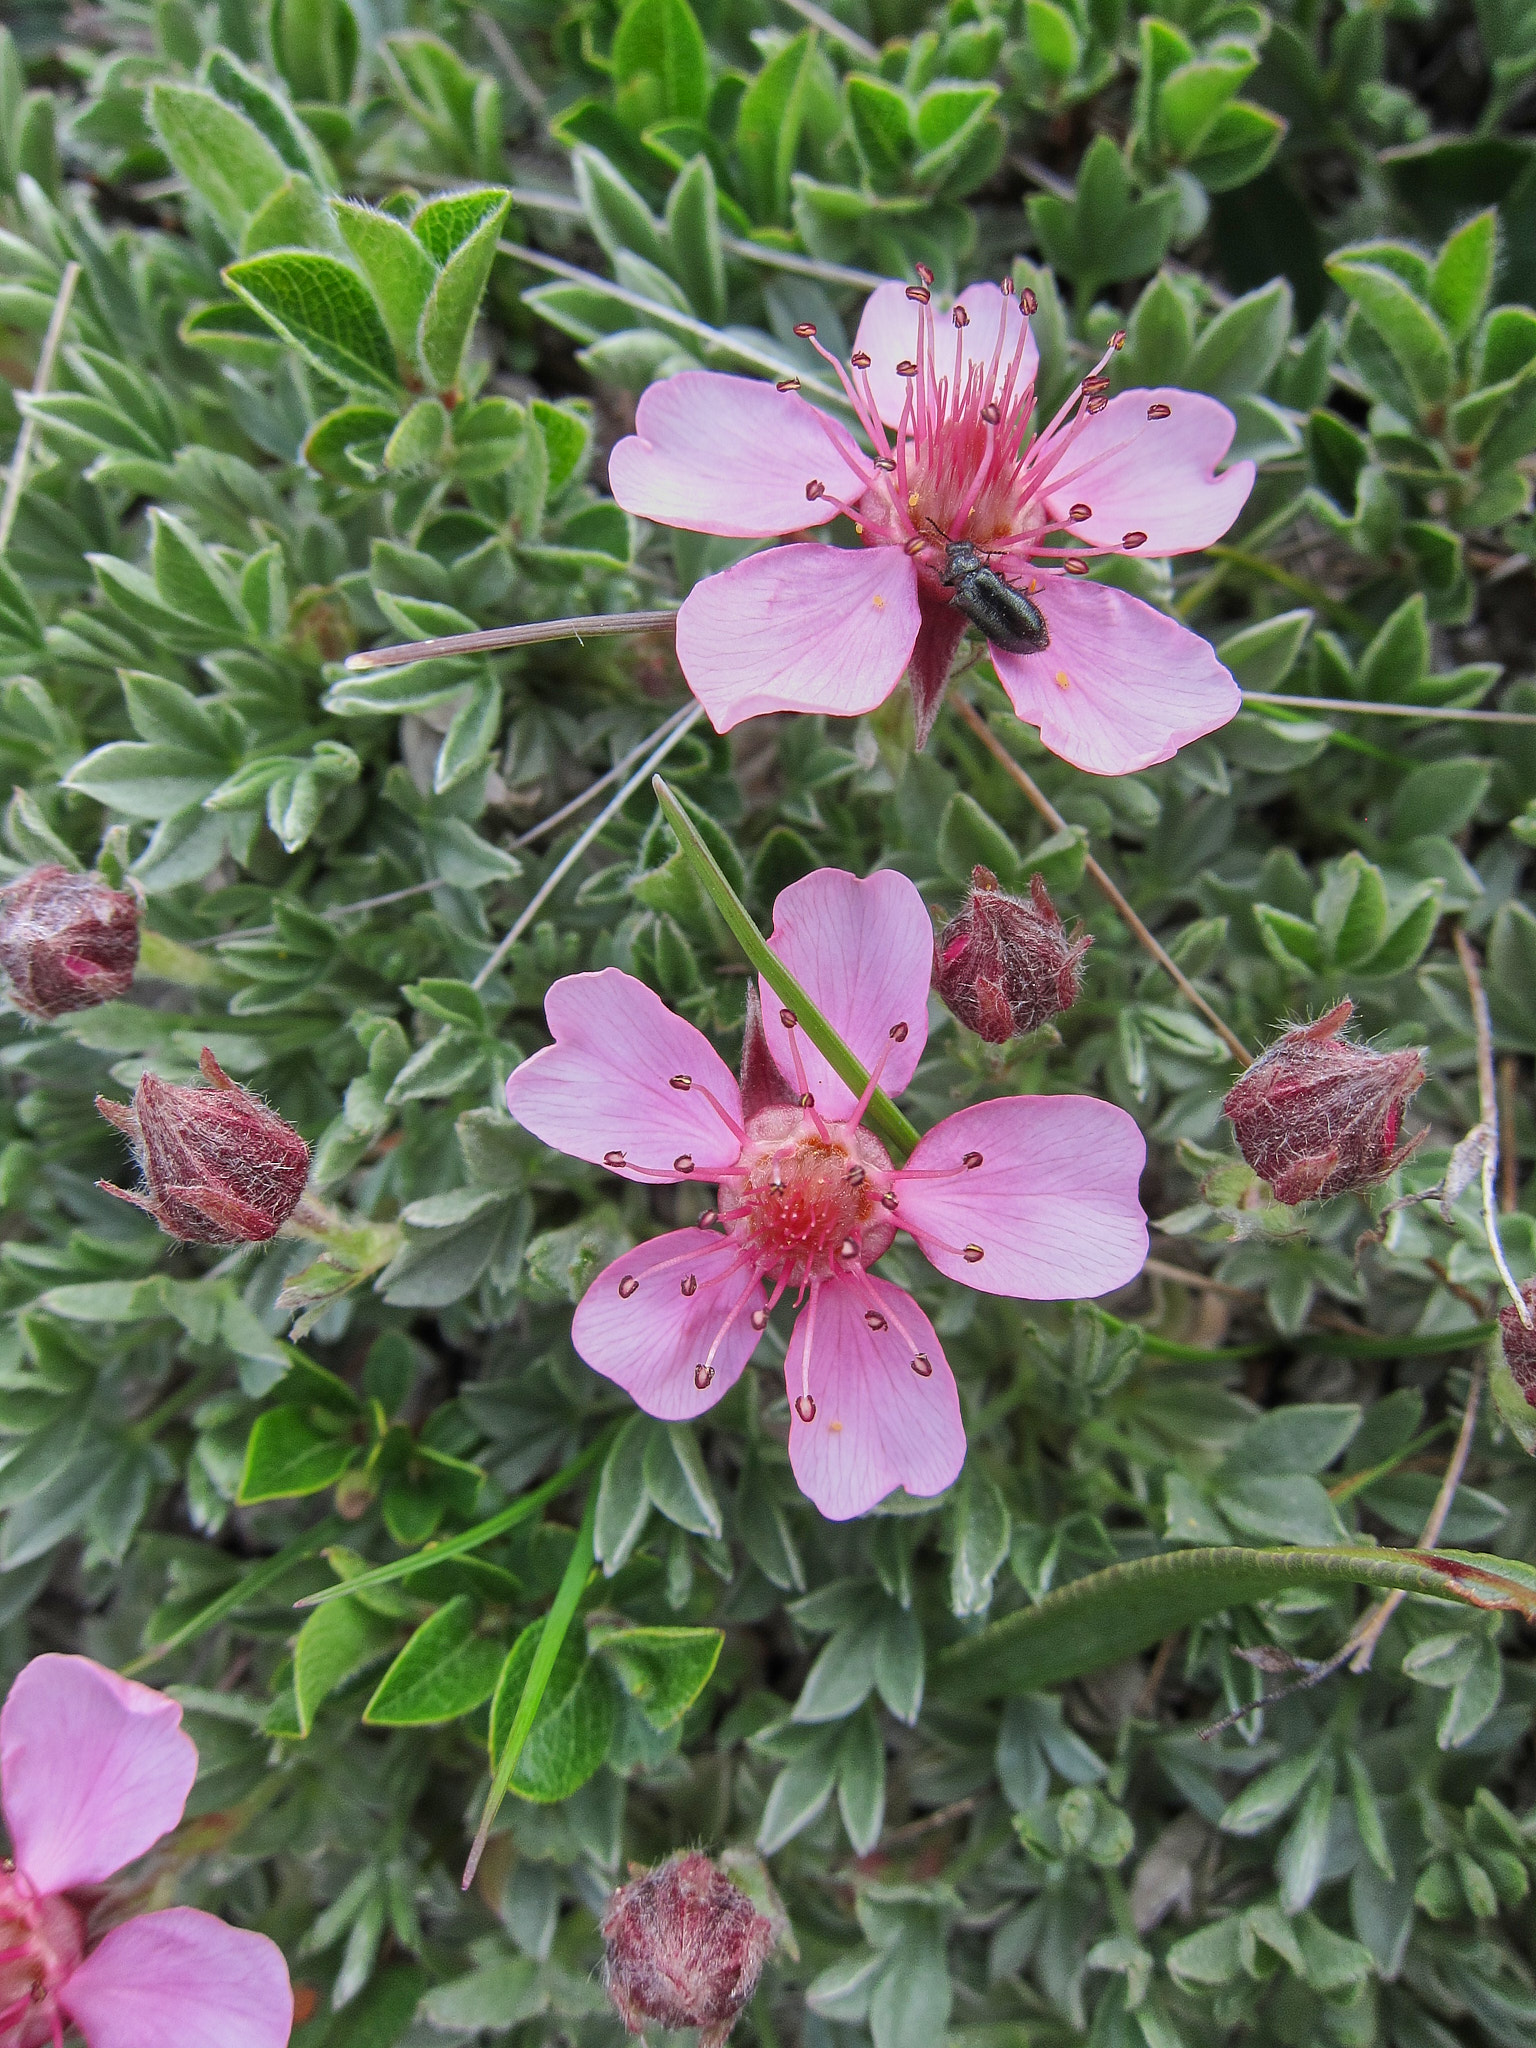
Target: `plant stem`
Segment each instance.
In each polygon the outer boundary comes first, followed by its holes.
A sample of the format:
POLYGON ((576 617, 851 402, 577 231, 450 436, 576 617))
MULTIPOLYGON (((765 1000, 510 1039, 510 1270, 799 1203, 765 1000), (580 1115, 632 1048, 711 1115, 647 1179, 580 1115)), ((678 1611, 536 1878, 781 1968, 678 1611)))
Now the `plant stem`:
POLYGON ((585 850, 703 714, 703 707, 696 703, 690 706, 622 785, 609 802, 583 830, 548 875, 472 980, 471 986, 477 990, 482 988, 585 850))
MULTIPOLYGON (((31 388, 31 397, 41 398, 50 386, 81 269, 79 263, 72 260, 65 265, 31 388)), ((7 475, 4 495, 0 502, 0 556, 5 553, 18 507, 36 433, 36 419, 29 414, 22 421, 7 475)))
POLYGON ((1533 1329, 1533 1317, 1509 1268, 1498 1229, 1496 1195, 1500 1142, 1498 1091, 1496 1083, 1491 1020, 1478 957, 1459 924, 1453 927, 1453 944, 1467 984, 1474 1025, 1479 1106, 1479 1129, 1483 1139, 1480 1166, 1480 1179, 1485 1236, 1499 1276, 1525 1329, 1533 1329))
POLYGON ((580 640, 661 629, 675 630, 676 611, 657 610, 581 616, 430 638, 361 652, 348 656, 343 665, 350 674, 406 665, 429 658, 468 656, 571 638, 580 640))
MULTIPOLYGON (((660 806, 680 845, 681 850, 754 969, 762 975, 781 1004, 791 1009, 806 1035, 856 1097, 862 1095, 869 1074, 831 1026, 806 991, 771 950, 687 814, 659 775, 653 782, 660 806)), ((920 1134, 882 1089, 875 1089, 866 1114, 866 1123, 901 1160, 917 1146, 920 1134)))
MULTIPOLYGON (((574 1547, 540 1635, 508 1736, 462 1878, 461 1887, 466 1892, 472 1883, 493 1824, 509 1786, 594 1563, 594 1532, 599 1487, 595 1482, 589 1486, 583 1515, 574 1547)), ((491 1747, 494 1754, 494 1709, 492 1705, 491 1747)))
MULTIPOLYGON (((1090 854, 1085 856, 1085 870, 1144 947, 1192 1005, 1212 1027, 1235 1058, 1245 1068, 1253 1064, 1253 1056, 1163 948, 1098 861, 1090 854)), ((965 697, 957 695, 951 700, 957 713, 993 755, 1044 820, 1057 832, 1069 831, 1068 823, 996 736, 981 713, 965 697)))
POLYGON ((783 0, 783 4, 869 66, 879 66, 881 51, 861 35, 847 27, 811 0, 783 0))

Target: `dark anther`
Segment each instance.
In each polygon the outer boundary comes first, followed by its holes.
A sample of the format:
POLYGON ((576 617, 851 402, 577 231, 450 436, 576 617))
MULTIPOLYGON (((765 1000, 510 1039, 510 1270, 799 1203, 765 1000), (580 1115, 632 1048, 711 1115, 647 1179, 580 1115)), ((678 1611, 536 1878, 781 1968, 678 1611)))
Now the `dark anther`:
POLYGON ((1127 334, 1125 330, 1117 330, 1110 338, 1109 347, 1117 351, 1123 348, 1127 339, 1127 334))
POLYGON ((1147 408, 1147 417, 1148 421, 1170 418, 1172 408, 1165 403, 1155 403, 1147 408))
POLYGON ((1086 576, 1089 572, 1087 562, 1080 558, 1073 557, 1065 560, 1062 565, 1067 573, 1078 576, 1086 576))
POLYGON ((799 1105, 802 1109, 809 1110, 813 1108, 815 1100, 813 1093, 808 1091, 799 1096, 798 1101, 799 1105))
POLYGON ((697 1277, 691 1274, 684 1277, 680 1284, 680 1291, 685 1298, 692 1298, 697 1291, 698 1285, 697 1277))
POLYGON ((880 1198, 882 1204, 888 1211, 894 1211, 898 1206, 898 1198, 894 1191, 887 1190, 880 1198))
POLYGON ((1082 389, 1091 396, 1109 389, 1109 379, 1101 374, 1095 374, 1082 379, 1082 389))
POLYGON ((820 479, 812 479, 805 485, 805 495, 808 501, 815 502, 826 495, 826 486, 820 479))
POLYGON ((865 1167, 855 1164, 848 1168, 845 1177, 849 1184, 856 1187, 863 1185, 867 1177, 865 1167))
POLYGON ((994 401, 990 401, 982 406, 980 416, 983 422, 989 425, 995 426, 999 424, 1001 419, 1001 407, 994 401))
POLYGON ((952 324, 956 329, 963 330, 969 326, 970 320, 967 310, 963 306, 957 305, 952 309, 952 324))
POLYGON ((1108 394, 1100 394, 1090 399, 1086 407, 1086 411, 1089 416, 1095 416, 1104 411, 1109 402, 1108 394))
POLYGON ((1020 304, 1025 315, 1032 316, 1038 311, 1038 297, 1032 288, 1026 287, 1020 295, 1020 304))
POLYGON ((680 1073, 669 1077, 669 1087, 682 1093, 690 1090, 692 1085, 691 1075, 680 1073))
POLYGON ((685 1174, 693 1172, 694 1164, 692 1156, 683 1152, 675 1157, 673 1164, 674 1171, 685 1174))
POLYGON ((981 1262, 985 1255, 982 1247, 974 1243, 970 1243, 963 1248, 962 1256, 966 1262, 974 1265, 981 1262))
POLYGON ((904 377, 915 377, 918 373, 918 365, 909 359, 902 359, 896 366, 897 374, 904 377))
POLYGON ((891 1027, 888 1035, 891 1040, 898 1044, 904 1043, 909 1035, 909 1027, 904 1020, 891 1027))
POLYGON ((872 1309, 864 1311, 864 1319, 868 1327, 872 1332, 879 1333, 885 1331, 888 1327, 887 1320, 878 1312, 872 1309))
POLYGON ((1145 531, 1134 530, 1123 535, 1122 545, 1129 549, 1140 547, 1147 541, 1148 536, 1145 531))
POLYGON ((967 1170, 973 1170, 983 1165, 983 1155, 975 1150, 965 1153, 962 1163, 967 1170))
POLYGON ((1069 517, 1073 522, 1080 523, 1092 517, 1092 508, 1088 504, 1080 502, 1075 504, 1070 508, 1069 517))
POLYGON ((851 1237, 846 1237, 838 1247, 838 1256, 845 1260, 852 1260, 858 1257, 859 1249, 857 1241, 851 1237))
POLYGON ((801 387, 801 381, 799 377, 790 377, 777 381, 776 388, 780 393, 793 392, 798 391, 801 387))
POLYGON ((753 1329, 759 1333, 765 1328, 768 1321, 768 1310, 764 1307, 760 1307, 751 1312, 750 1321, 753 1329))
POLYGON ((852 367, 861 371, 870 368, 873 359, 866 351, 856 350, 850 358, 852 367))
POLYGON ((814 1399, 807 1394, 803 1394, 795 1399, 795 1410, 802 1422, 808 1424, 814 1420, 817 1411, 814 1399))
POLYGON ((604 1165, 614 1169, 621 1168, 627 1163, 625 1153, 621 1150, 613 1150, 604 1153, 604 1165))
POLYGON ((925 305, 929 303, 931 295, 928 289, 921 284, 906 287, 905 295, 908 300, 916 303, 925 305))
POLYGON ((795 324, 793 331, 796 337, 806 339, 814 339, 817 333, 816 325, 811 322, 801 322, 795 324))
POLYGON ((925 1352, 917 1352, 911 1361, 911 1368, 918 1377, 925 1379, 931 1376, 934 1369, 931 1361, 925 1352))
POLYGON ((885 457, 875 457, 874 462, 875 469, 887 473, 894 473, 898 466, 895 458, 885 457))
POLYGON ((618 1293, 621 1299, 628 1300, 635 1294, 640 1284, 638 1278, 632 1275, 624 1275, 618 1284, 618 1293))
POLYGON ((1000 287, 1004 297, 1013 296, 1015 292, 1015 285, 1011 276, 1005 276, 1000 287))
POLYGON ((920 261, 913 266, 921 284, 926 287, 931 287, 934 282, 934 273, 930 267, 920 261))
POLYGON ((719 1219, 719 1211, 711 1208, 704 1211, 700 1216, 696 1227, 707 1228, 716 1224, 719 1219))
POLYGON ((786 1007, 780 1009, 780 1017, 781 1023, 786 1030, 792 1030, 796 1028, 798 1020, 795 1013, 786 1007))
POLYGON ((715 1370, 713 1366, 701 1363, 694 1367, 694 1382, 697 1389, 702 1392, 709 1387, 715 1376, 715 1370))
POLYGON ((928 544, 921 535, 915 535, 904 544, 904 551, 908 556, 915 557, 923 552, 928 544))

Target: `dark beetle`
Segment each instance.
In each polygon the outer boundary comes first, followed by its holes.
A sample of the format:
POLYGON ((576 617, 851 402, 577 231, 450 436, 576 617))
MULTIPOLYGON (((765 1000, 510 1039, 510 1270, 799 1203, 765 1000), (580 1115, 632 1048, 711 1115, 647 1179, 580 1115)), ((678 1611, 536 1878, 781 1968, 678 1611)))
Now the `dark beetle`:
POLYGON ((955 591, 953 602, 996 648, 1015 654, 1039 654, 1049 646, 1049 633, 1044 616, 1032 600, 988 566, 983 552, 970 542, 954 541, 940 534, 947 551, 941 581, 955 591))

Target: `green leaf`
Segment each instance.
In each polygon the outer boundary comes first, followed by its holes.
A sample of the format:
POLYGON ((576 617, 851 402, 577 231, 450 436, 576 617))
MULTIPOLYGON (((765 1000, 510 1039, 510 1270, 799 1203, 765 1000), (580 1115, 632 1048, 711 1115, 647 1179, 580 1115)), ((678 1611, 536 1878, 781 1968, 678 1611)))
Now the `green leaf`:
POLYGON ((1044 1688, 1104 1667, 1229 1608, 1280 1596, 1291 1588, 1327 1588, 1353 1584, 1528 1614, 1536 1612, 1536 1570, 1511 1560, 1453 1552, 1340 1548, 1279 1550, 1219 1548, 1184 1550, 1117 1565, 1081 1578, 940 1653, 936 1675, 946 1689, 979 1697, 1044 1688))
POLYGON ((679 1721, 699 1696, 715 1670, 724 1640, 721 1630, 679 1627, 643 1627, 592 1632, 591 1648, 613 1667, 622 1685, 654 1727, 663 1731, 679 1721))
POLYGON ((300 1734, 307 1738, 320 1703, 340 1686, 385 1652, 394 1634, 388 1623, 368 1610, 361 1601, 334 1603, 313 1612, 301 1628, 294 1647, 294 1689, 300 1734))
POLYGON ((704 38, 688 0, 629 0, 614 34, 611 55, 615 111, 636 135, 665 119, 704 121, 708 102, 709 64, 704 38))
POLYGON ((399 385, 395 353, 376 302, 358 275, 335 257, 313 252, 272 252, 235 263, 222 273, 226 284, 314 367, 347 387, 396 393, 399 385))
POLYGON ((1324 961, 1321 937, 1312 923, 1268 904, 1256 903, 1252 910, 1265 949, 1288 972, 1303 976, 1322 972, 1324 961))
POLYGON ((684 1423, 669 1423, 653 1428, 646 1443, 643 1468, 647 1490, 654 1505, 675 1525, 690 1532, 718 1539, 723 1535, 723 1524, 717 1499, 691 1427, 684 1423))
MULTIPOLYGON (((677 178, 667 202, 666 222, 671 272, 682 285, 694 310, 707 322, 715 326, 725 321, 727 310, 726 281, 715 176, 707 156, 701 154, 691 159, 677 178)), ((552 461, 550 491, 556 491, 552 461)))
POLYGON ((839 1810, 852 1847, 859 1856, 871 1853, 878 1843, 884 1824, 886 1770, 885 1747, 879 1719, 868 1704, 849 1720, 839 1747, 837 1761, 839 1810))
POLYGON ((416 342, 422 314, 438 277, 438 266, 411 229, 393 215, 353 200, 332 200, 336 225, 369 285, 399 360, 412 363, 416 360, 416 342))
POLYGON ((950 1601, 952 1613, 961 1618, 984 1614, 990 1606, 996 1574, 1008 1558, 1011 1536, 1011 1518, 1004 1497, 993 1479, 972 1456, 967 1458, 953 1507, 950 1601))
POLYGON ((1099 134, 1083 157, 1073 198, 1067 201, 1053 194, 1035 193, 1027 202, 1028 214, 1049 264, 1072 279, 1080 301, 1087 303, 1102 284, 1140 276, 1155 269, 1170 245, 1179 215, 1178 193, 1166 187, 1133 199, 1125 162, 1109 135, 1099 134))
POLYGON ((310 1495, 333 1485, 359 1453, 352 1438, 316 1428, 305 1408, 289 1404, 272 1409, 257 1418, 249 1438, 237 1497, 242 1505, 310 1495))
POLYGON ((898 181, 918 149, 911 109, 904 94, 880 78, 852 75, 846 81, 845 90, 853 133, 872 176, 883 184, 898 181))
POLYGON ((1281 357, 1292 326, 1293 302, 1291 287, 1283 277, 1236 300, 1217 314, 1201 334, 1180 380, 1190 387, 1230 402, 1265 385, 1281 357))
POLYGON ((212 93, 190 85, 163 80, 152 86, 148 101, 151 120, 173 165, 206 203, 232 243, 238 243, 247 220, 288 181, 290 167, 251 121, 212 93))
POLYGON ((478 1603, 467 1593, 450 1600, 417 1629, 389 1667, 362 1714, 365 1723, 375 1726, 421 1726, 453 1720, 472 1711, 494 1693, 504 1654, 498 1641, 477 1633, 478 1603))
POLYGON ((1482 317, 1492 290, 1498 259, 1498 214, 1491 208, 1472 217, 1446 240, 1436 262, 1429 286, 1430 302, 1454 341, 1465 341, 1482 317))
POLYGON ((755 219, 786 222, 789 216, 790 180, 811 95, 813 72, 819 56, 815 31, 807 29, 792 39, 766 64, 744 96, 738 113, 735 139, 748 205, 755 219))
POLYGON ((445 259, 422 312, 417 339, 417 358, 438 390, 446 392, 457 390, 463 359, 496 251, 496 243, 511 202, 510 191, 489 189, 485 193, 459 196, 481 201, 481 220, 472 233, 445 259))
POLYGON ((1449 395, 1455 369, 1450 339, 1437 316, 1395 271, 1345 250, 1328 259, 1326 269, 1354 303, 1357 310, 1386 345, 1421 409, 1440 403, 1449 395))

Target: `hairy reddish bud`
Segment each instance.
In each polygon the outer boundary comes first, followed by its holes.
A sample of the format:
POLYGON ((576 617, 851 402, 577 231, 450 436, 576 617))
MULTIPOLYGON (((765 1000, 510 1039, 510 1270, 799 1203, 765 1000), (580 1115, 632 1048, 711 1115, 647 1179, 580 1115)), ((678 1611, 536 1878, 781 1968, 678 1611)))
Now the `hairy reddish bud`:
POLYGON ((601 1926, 606 1948, 606 1982, 610 1997, 630 2034, 640 2034, 649 2020, 669 2029, 700 2028, 699 2048, 720 2048, 752 1993, 775 1940, 773 1924, 756 1910, 749 1898, 700 1851, 677 1855, 615 1892, 601 1926))
POLYGON ((1527 1328, 1513 1302, 1502 1308, 1499 1316, 1504 1360, 1529 1406, 1536 1407, 1536 1279, 1522 1285, 1521 1295, 1532 1318, 1532 1326, 1527 1328))
POLYGON ((0 889, 0 961, 12 1006, 32 1017, 49 1020, 103 1003, 128 991, 138 958, 140 906, 137 896, 112 889, 99 873, 80 873, 55 864, 40 866, 0 889))
POLYGON ((1029 901, 1004 893, 990 869, 974 867, 970 895, 964 907, 942 929, 935 942, 934 988, 956 1019, 991 1044, 1032 1032, 1075 1002, 1081 990, 1082 960, 1092 941, 1078 926, 1069 935, 1039 874, 1031 876, 1029 901))
POLYGON ((1404 1106, 1425 1079, 1421 1047, 1382 1053, 1342 1036, 1354 1005, 1346 998, 1319 1021, 1289 1030, 1252 1065, 1227 1095, 1224 1106, 1245 1161, 1270 1185, 1277 1200, 1289 1204, 1363 1190, 1381 1182, 1421 1144, 1426 1133, 1398 1146, 1404 1106))
POLYGON ((223 1073, 211 1051, 205 1047, 199 1064, 211 1087, 175 1085, 146 1072, 139 1081, 131 1108, 98 1096, 96 1108, 132 1142, 146 1184, 134 1193, 102 1182, 100 1187, 154 1216, 168 1234, 187 1241, 215 1244, 262 1242, 274 1237, 300 1202, 309 1175, 308 1145, 291 1125, 223 1073))

